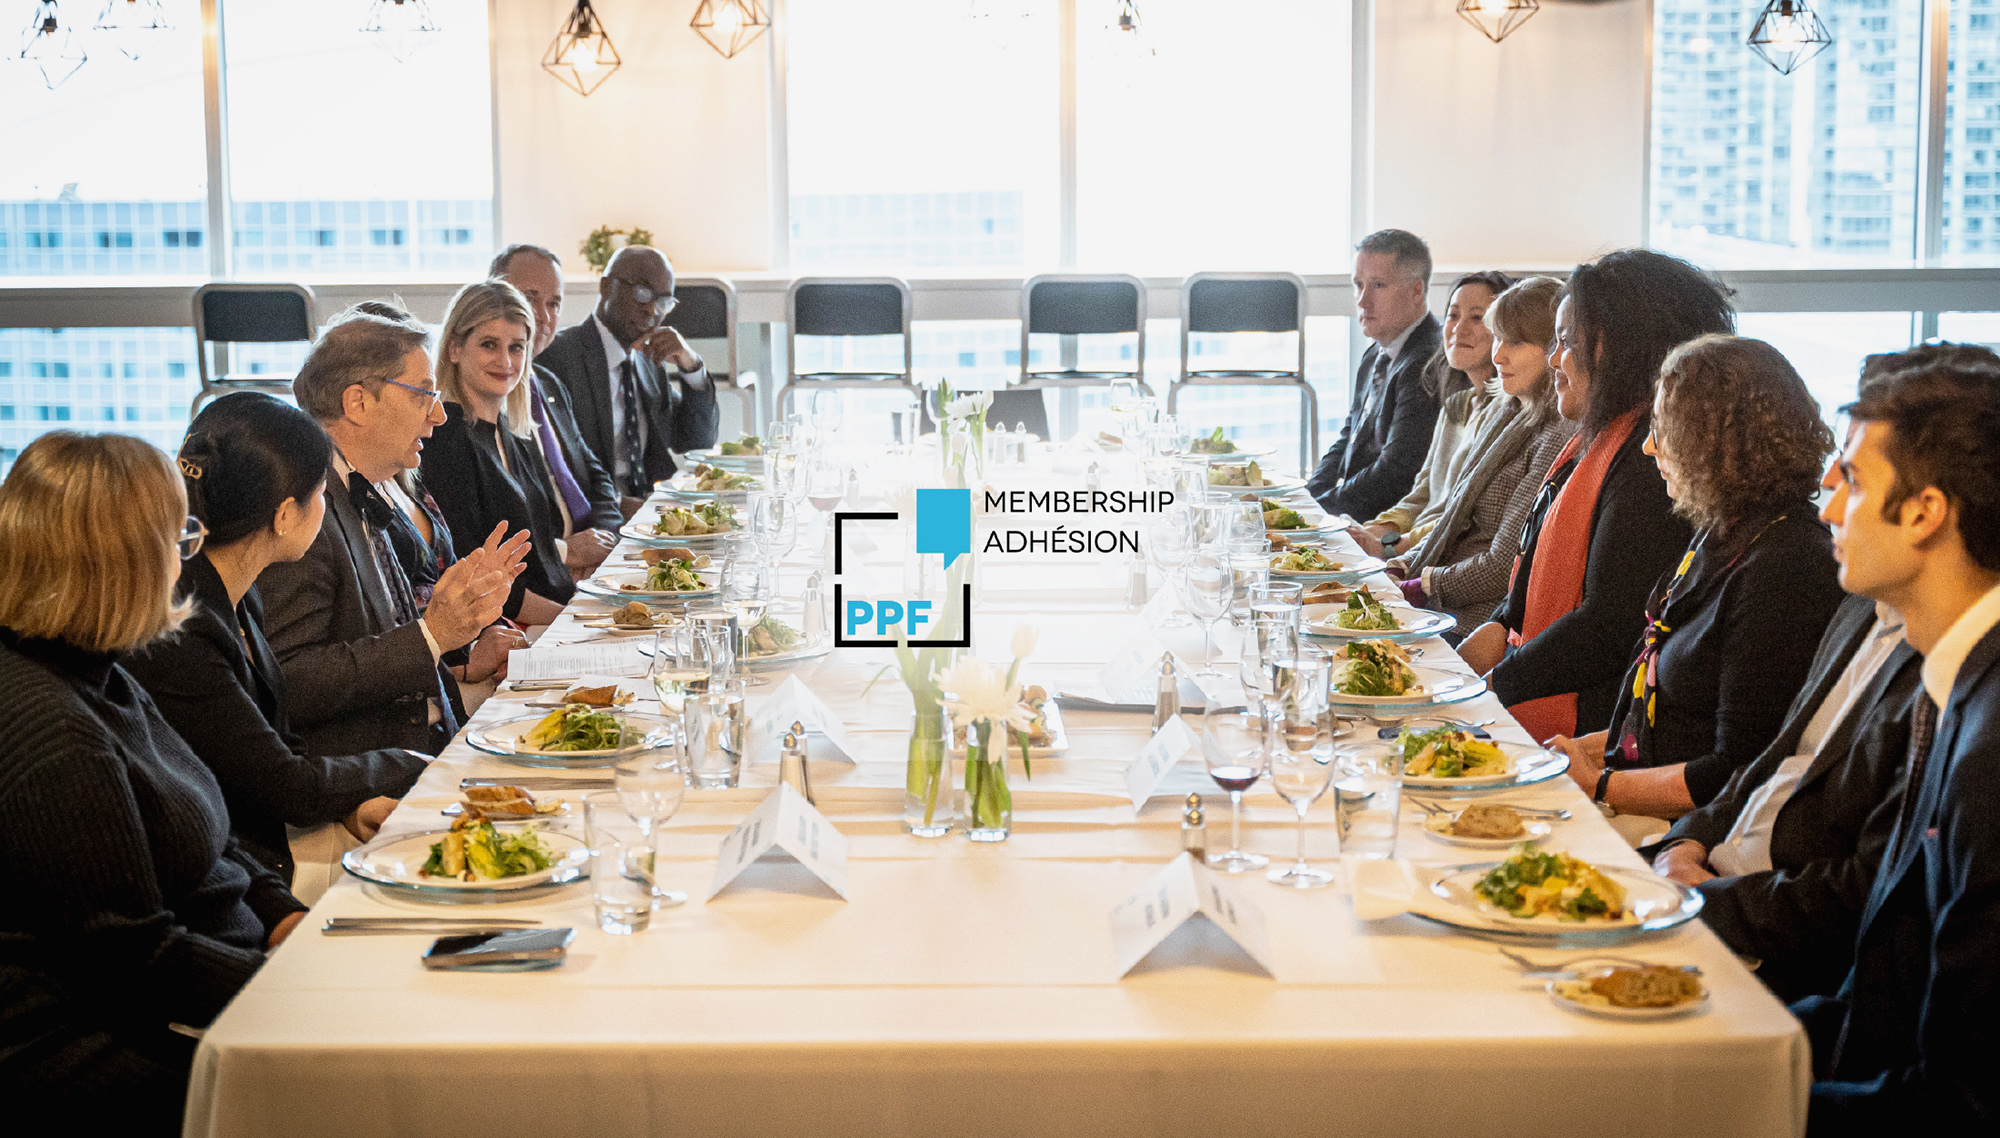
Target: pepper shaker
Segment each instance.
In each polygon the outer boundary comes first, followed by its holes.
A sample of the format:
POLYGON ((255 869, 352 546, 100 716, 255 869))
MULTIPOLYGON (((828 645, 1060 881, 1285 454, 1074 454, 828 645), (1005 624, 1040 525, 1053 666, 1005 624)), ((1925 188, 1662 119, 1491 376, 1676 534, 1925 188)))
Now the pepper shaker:
POLYGON ((1206 861, 1206 837, 1205 818, 1199 793, 1190 793, 1185 802, 1181 826, 1181 849, 1198 861, 1206 861))
POLYGON ((801 724, 794 723, 794 730, 784 735, 781 756, 780 782, 784 785, 790 786, 811 804, 816 805, 810 785, 805 746, 801 738, 801 724))
POLYGON ((1179 678, 1175 669, 1172 654, 1163 654, 1156 690, 1156 701, 1152 721, 1152 728, 1156 733, 1171 719, 1180 713, 1180 706, 1178 686, 1179 678))

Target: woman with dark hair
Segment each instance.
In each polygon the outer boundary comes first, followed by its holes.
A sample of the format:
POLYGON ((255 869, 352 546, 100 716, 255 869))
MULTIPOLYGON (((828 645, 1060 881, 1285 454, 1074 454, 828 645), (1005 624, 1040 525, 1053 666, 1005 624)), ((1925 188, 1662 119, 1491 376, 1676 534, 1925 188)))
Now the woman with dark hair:
POLYGON ((1646 596, 1693 536, 1690 526, 1674 513, 1658 468, 1642 451, 1660 367, 1674 348, 1704 334, 1733 331, 1733 311, 1724 290, 1690 263, 1646 249, 1617 251, 1573 270, 1558 309, 1553 364, 1559 413, 1580 429, 1558 457, 1531 510, 1509 590, 1491 619, 1464 640, 1459 653, 1488 683, 1526 730, 1539 741, 1607 720, 1617 699, 1623 666, 1645 623, 1646 596))
POLYGON ((192 512, 207 528, 206 544, 183 568, 177 594, 193 605, 182 631, 133 655, 128 665, 166 719, 214 774, 227 803, 231 826, 244 848, 289 882, 295 869, 287 828, 341 824, 358 840, 367 841, 424 770, 428 757, 399 747, 341 756, 313 756, 290 730, 283 672, 262 631, 262 604, 254 583, 268 565, 302 558, 318 534, 324 514, 323 487, 332 447, 320 425, 302 411, 267 395, 237 392, 210 403, 191 424, 178 460, 192 512))
POLYGON ((1623 814, 1672 819, 1710 801, 1738 768, 1752 761, 1779 731, 1789 705, 1804 683, 1822 634, 1842 598, 1830 534, 1813 505, 1821 470, 1835 443, 1803 381, 1782 354, 1763 341, 1711 334, 1676 349, 1664 366, 1645 452, 1656 460, 1677 513, 1698 527, 1677 568, 1660 579, 1645 607, 1646 628, 1605 729, 1576 739, 1558 736, 1552 741, 1571 755, 1570 776, 1598 801, 1623 814))
POLYGON ((1385 550, 1409 549, 1425 536, 1444 510, 1450 488, 1464 457, 1464 444, 1479 434, 1502 402, 1494 382, 1496 371, 1491 355, 1493 336, 1484 319, 1489 307, 1513 282, 1505 273, 1476 271, 1459 277, 1450 293, 1441 347, 1426 365, 1421 381, 1427 393, 1442 406, 1423 463, 1406 497, 1364 525, 1351 527, 1348 532, 1372 556, 1386 556, 1385 550))

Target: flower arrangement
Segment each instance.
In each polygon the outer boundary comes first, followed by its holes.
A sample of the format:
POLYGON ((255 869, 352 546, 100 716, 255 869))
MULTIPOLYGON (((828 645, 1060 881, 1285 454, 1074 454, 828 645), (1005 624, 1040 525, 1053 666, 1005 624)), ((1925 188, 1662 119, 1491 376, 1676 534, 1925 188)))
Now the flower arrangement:
POLYGON ((624 237, 622 245, 653 245, 653 236, 650 231, 636 226, 628 230, 614 229, 608 226, 599 226, 581 244, 579 251, 594 274, 602 274, 619 244, 613 242, 615 238, 624 237))
POLYGON ((1013 660, 1003 676, 992 663, 972 657, 962 658, 935 681, 943 696, 943 706, 954 724, 966 734, 966 766, 965 781, 968 836, 981 841, 1005 840, 1011 828, 1011 795, 1006 782, 1004 729, 1011 728, 1020 745, 1025 775, 1032 777, 1028 737, 1032 724, 1032 712, 1022 701, 1022 688, 1016 683, 1021 663, 1034 649, 1038 635, 1032 625, 1018 627, 1012 641, 1013 660), (995 751, 992 736, 997 726, 1003 728, 1001 750, 995 751))
POLYGON ((993 401, 992 391, 977 390, 961 394, 955 393, 948 380, 940 380, 935 396, 940 426, 940 452, 942 468, 948 471, 955 465, 962 482, 966 482, 968 462, 983 473, 985 420, 993 401))

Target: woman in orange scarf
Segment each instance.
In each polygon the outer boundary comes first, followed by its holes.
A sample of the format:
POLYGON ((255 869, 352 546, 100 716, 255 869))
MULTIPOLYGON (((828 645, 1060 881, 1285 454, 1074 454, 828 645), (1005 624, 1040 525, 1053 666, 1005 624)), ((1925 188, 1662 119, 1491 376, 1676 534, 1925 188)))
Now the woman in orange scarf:
POLYGON ((1692 527, 1675 515, 1658 467, 1642 450, 1661 366, 1673 348, 1704 334, 1733 331, 1733 311, 1724 290, 1690 263, 1659 253, 1637 249, 1614 252, 1573 270, 1557 312, 1557 342, 1551 354, 1560 414, 1579 424, 1578 433, 1553 466, 1528 520, 1510 587, 1491 620, 1468 636, 1459 650, 1535 739, 1543 740, 1607 723, 1646 619, 1644 609, 1653 586, 1689 545, 1692 527))

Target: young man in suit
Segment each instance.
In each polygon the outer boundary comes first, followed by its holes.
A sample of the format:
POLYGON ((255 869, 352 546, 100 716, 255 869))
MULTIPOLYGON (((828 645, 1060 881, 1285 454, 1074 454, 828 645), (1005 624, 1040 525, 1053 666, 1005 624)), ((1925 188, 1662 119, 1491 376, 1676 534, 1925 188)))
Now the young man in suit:
POLYGON ((1815 1071, 1808 1126, 1812 1136, 1878 1134, 1894 1127, 1932 1133, 1991 1133, 2000 1109, 1988 1059, 2000 1042, 2000 969, 2000 787, 2000 367, 1946 363, 1893 372, 1864 383, 1839 464, 1842 476, 1826 514, 1837 521, 1836 549, 1845 589, 1881 601, 1905 616, 1905 639, 1923 658, 1902 807, 1859 919, 1851 969, 1836 995, 1811 997, 1794 1005, 1812 1040, 1815 1071))
MULTIPOLYGON (((617 540, 616 532, 625 519, 611 474, 582 439, 566 387, 546 368, 533 363, 528 381, 534 394, 538 428, 546 458, 571 522, 571 532, 562 541, 564 560, 574 578, 581 580, 602 563, 617 540)), ((555 338, 564 294, 559 258, 542 246, 515 244, 496 255, 488 275, 514 285, 530 303, 535 321, 531 357, 543 354, 555 338)))
POLYGON ((412 511, 394 477, 418 466, 423 441, 444 418, 421 326, 363 313, 344 313, 320 336, 293 383, 295 400, 325 428, 336 449, 324 492, 326 516, 318 536, 302 560, 271 565, 257 580, 266 610, 265 633, 281 663, 294 710, 293 727, 312 754, 349 754, 393 745, 436 755, 456 733, 457 676, 445 665, 445 655, 469 647, 465 678, 478 681, 503 667, 508 649, 523 646, 518 634, 495 626, 525 556, 529 535, 524 531, 508 539, 499 528, 476 550, 443 572, 422 609, 386 535, 390 510, 412 511))
POLYGON ((1307 482, 1307 490, 1329 512, 1370 520, 1402 499, 1410 490, 1427 452, 1441 406, 1422 384, 1422 370, 1441 345, 1440 325, 1427 311, 1427 289, 1433 265, 1428 247, 1418 236, 1390 228, 1367 236, 1358 244, 1353 273, 1358 323, 1372 345, 1364 354, 1355 375, 1349 413, 1340 434, 1307 482))
POLYGON ((601 278, 599 301, 591 317, 559 334, 536 361, 557 377, 567 389, 584 440, 611 473, 628 517, 650 493, 654 482, 672 476, 676 469, 670 454, 709 446, 716 442, 718 415, 715 392, 701 359, 676 330, 662 323, 675 304, 673 269, 661 252, 646 246, 628 246, 615 253, 601 278))

